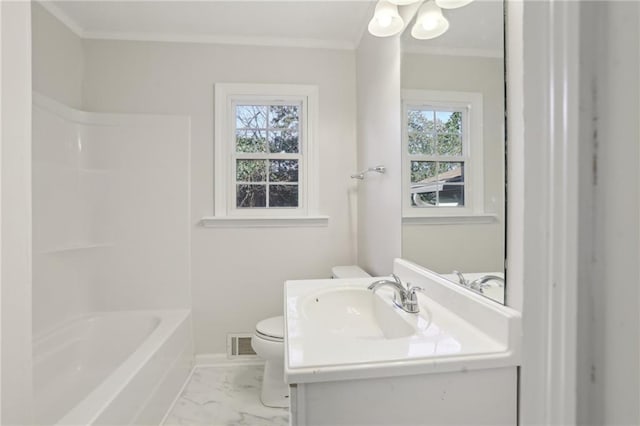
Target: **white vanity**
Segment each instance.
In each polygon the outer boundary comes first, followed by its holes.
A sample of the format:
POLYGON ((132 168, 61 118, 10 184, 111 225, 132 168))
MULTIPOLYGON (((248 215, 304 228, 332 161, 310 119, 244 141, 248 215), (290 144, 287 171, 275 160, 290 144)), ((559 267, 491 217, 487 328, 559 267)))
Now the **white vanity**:
POLYGON ((425 288, 418 296, 420 312, 415 315, 405 312, 393 303, 394 290, 388 287, 379 288, 375 293, 367 288, 376 278, 287 281, 285 287, 285 377, 291 388, 291 425, 417 425, 472 424, 515 425, 517 421, 517 368, 520 362, 520 314, 457 286, 435 273, 409 262, 398 259, 394 262, 394 271, 403 281, 425 288))

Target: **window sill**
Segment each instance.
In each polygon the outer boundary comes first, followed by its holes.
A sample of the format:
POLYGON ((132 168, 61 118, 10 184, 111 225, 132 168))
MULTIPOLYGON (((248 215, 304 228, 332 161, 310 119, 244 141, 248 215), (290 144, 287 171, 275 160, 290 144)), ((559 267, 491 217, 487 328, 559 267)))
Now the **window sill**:
POLYGON ((324 227, 328 226, 329 216, 317 216, 265 217, 239 217, 219 216, 217 217, 204 217, 199 221, 200 226, 207 228, 281 228, 304 227, 324 227))
POLYGON ((489 224, 498 222, 498 216, 494 214, 471 214, 469 215, 460 215, 438 216, 405 216, 401 219, 403 224, 412 225, 444 225, 467 224, 489 224))

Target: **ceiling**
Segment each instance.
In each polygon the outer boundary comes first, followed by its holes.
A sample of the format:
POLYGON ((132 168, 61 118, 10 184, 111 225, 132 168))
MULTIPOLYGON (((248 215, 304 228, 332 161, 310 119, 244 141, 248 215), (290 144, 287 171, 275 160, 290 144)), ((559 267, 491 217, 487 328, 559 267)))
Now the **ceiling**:
POLYGON ((430 40, 417 40, 412 38, 408 30, 402 36, 403 50, 412 50, 430 53, 451 54, 477 56, 499 57, 503 56, 503 2, 499 0, 476 0, 468 5, 458 9, 443 10, 443 14, 450 22, 449 30, 440 37, 430 40))
POLYGON ((219 42, 236 44, 254 44, 299 45, 313 47, 354 48, 357 44, 373 10, 374 4, 371 0, 319 1, 315 0, 271 1, 220 0, 198 1, 185 0, 175 1, 109 1, 88 0, 84 1, 55 1, 42 4, 51 11, 51 6, 56 9, 55 14, 66 23, 74 25, 74 30, 84 38, 99 38, 190 41, 199 42, 219 42))
MULTIPOLYGON (((104 0, 41 1, 41 4, 61 20, 82 38, 166 41, 181 41, 238 44, 296 46, 347 49, 356 48, 375 7, 375 0, 220 0, 126 1, 104 0)), ((417 42, 405 33, 402 44, 411 49, 431 49, 440 50, 453 49, 481 52, 502 50, 502 0, 477 0, 466 7, 455 10, 443 11, 451 23, 450 31, 438 39, 417 42)))

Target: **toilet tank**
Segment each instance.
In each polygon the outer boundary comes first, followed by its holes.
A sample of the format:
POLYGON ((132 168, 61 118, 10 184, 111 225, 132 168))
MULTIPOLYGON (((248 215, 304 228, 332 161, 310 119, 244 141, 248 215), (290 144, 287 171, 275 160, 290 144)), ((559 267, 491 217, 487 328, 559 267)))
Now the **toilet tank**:
POLYGON ((357 265, 348 265, 346 266, 334 266, 332 269, 332 278, 362 278, 369 277, 371 276, 357 265))

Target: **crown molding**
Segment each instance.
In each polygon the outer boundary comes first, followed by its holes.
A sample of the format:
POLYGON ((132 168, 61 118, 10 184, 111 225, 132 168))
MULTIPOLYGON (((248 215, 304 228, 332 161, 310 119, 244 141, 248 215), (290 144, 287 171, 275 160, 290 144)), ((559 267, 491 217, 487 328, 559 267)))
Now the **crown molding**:
POLYGON ((180 34, 144 33, 110 32, 103 32, 85 31, 82 37, 83 39, 159 42, 191 43, 208 44, 254 46, 277 47, 293 47, 322 49, 345 50, 354 50, 356 46, 351 42, 331 40, 296 38, 268 37, 253 37, 222 35, 180 34))

